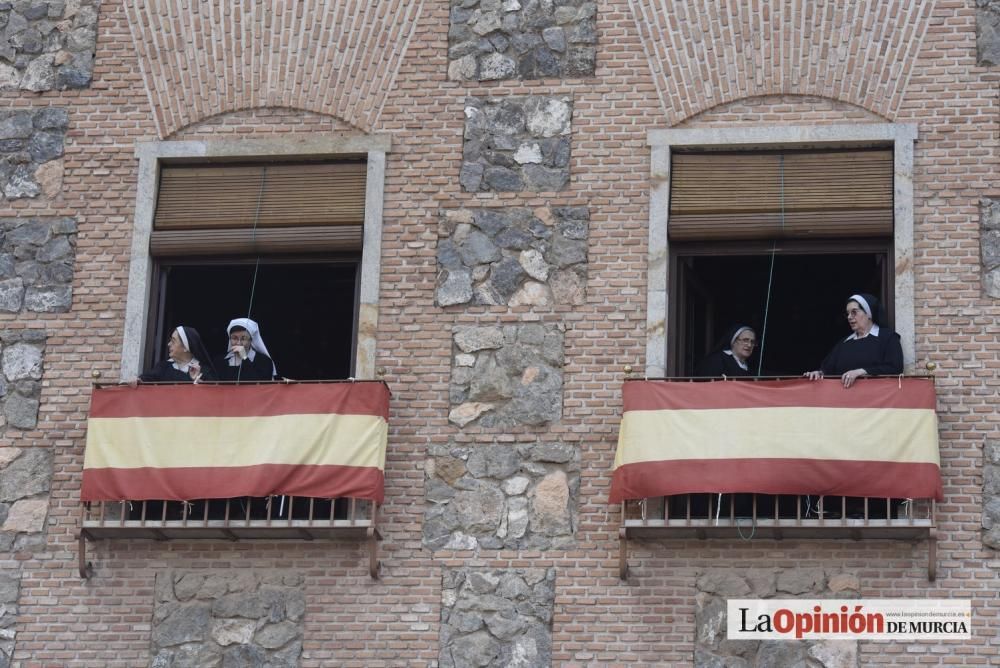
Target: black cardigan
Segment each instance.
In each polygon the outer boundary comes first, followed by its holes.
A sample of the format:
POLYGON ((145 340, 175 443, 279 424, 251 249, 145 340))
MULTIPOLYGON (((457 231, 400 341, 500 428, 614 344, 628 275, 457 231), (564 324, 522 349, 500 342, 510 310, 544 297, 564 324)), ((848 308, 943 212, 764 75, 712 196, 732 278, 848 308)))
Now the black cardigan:
MULTIPOLYGON (((193 382, 190 376, 187 372, 181 371, 173 367, 172 363, 168 360, 162 360, 155 364, 153 368, 146 371, 139 376, 139 380, 145 382, 193 382)), ((202 365, 202 374, 201 379, 206 381, 217 380, 210 366, 202 365)))
POLYGON ((221 356, 215 360, 215 367, 219 376, 219 380, 226 381, 268 381, 273 380, 273 363, 270 357, 256 351, 253 362, 248 358, 243 360, 240 367, 230 365, 225 356, 221 356))
POLYGON ((720 377, 724 375, 728 377, 734 377, 749 376, 753 375, 750 370, 746 370, 740 367, 733 355, 718 351, 708 356, 700 362, 696 369, 696 375, 703 377, 720 377))
POLYGON ((871 335, 858 339, 852 338, 838 341, 823 361, 821 368, 825 375, 839 375, 854 369, 862 368, 870 375, 893 375, 903 373, 903 357, 899 335, 887 327, 880 327, 878 336, 871 335))

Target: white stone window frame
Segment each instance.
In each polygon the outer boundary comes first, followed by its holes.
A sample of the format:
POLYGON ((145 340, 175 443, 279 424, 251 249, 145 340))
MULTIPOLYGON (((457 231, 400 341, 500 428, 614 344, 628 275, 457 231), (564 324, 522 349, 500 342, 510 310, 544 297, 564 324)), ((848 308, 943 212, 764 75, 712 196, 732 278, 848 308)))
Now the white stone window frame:
POLYGON ((646 352, 646 377, 664 377, 667 369, 667 328, 669 289, 669 245, 668 241, 671 151, 676 148, 693 149, 697 148, 752 150, 834 147, 850 148, 873 144, 892 145, 894 153, 894 271, 895 329, 900 335, 904 358, 904 372, 912 373, 915 361, 914 272, 913 263, 913 154, 918 132, 916 124, 873 123, 867 124, 811 126, 762 126, 692 129, 654 129, 647 132, 647 145, 651 147, 650 198, 649 213, 646 352))
POLYGON ((120 380, 133 381, 142 371, 143 349, 148 323, 153 264, 149 249, 157 198, 160 168, 165 160, 192 160, 232 161, 263 160, 270 158, 335 159, 367 155, 366 190, 356 343, 354 377, 373 380, 376 376, 376 337, 378 318, 384 190, 386 155, 391 149, 391 137, 387 135, 354 136, 311 134, 303 139, 256 139, 189 141, 157 141, 137 143, 136 151, 139 167, 120 371, 120 380))

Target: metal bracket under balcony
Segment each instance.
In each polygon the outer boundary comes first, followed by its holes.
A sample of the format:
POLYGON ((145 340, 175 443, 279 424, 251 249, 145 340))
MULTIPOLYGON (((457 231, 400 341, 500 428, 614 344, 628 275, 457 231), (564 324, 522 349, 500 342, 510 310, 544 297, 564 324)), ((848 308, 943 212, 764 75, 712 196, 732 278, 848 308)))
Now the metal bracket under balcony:
POLYGON ((369 575, 378 580, 380 564, 376 544, 383 539, 376 523, 377 507, 374 502, 352 499, 320 499, 285 497, 272 497, 268 499, 244 498, 186 502, 136 501, 82 503, 81 527, 78 539, 80 577, 89 578, 93 572, 92 564, 86 560, 86 542, 117 539, 184 540, 303 540, 363 541, 367 544, 369 575))
POLYGON ((637 500, 622 503, 622 522, 619 530, 620 548, 620 576, 624 581, 628 576, 628 540, 632 538, 655 539, 743 539, 834 539, 845 540, 883 539, 928 542, 928 580, 936 579, 936 527, 934 500, 848 499, 836 496, 834 504, 822 497, 779 497, 787 503, 783 510, 777 497, 766 495, 725 495, 720 504, 717 496, 702 494, 637 500), (751 498, 749 507, 739 508, 736 496, 751 498), (693 497, 701 497, 704 503, 691 502, 693 497))

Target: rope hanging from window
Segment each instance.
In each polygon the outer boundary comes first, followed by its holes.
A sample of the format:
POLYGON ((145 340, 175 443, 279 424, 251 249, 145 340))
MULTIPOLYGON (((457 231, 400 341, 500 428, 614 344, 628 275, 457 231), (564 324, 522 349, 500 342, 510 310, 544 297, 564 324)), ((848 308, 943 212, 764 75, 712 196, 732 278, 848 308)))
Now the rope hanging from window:
MULTIPOLYGON (((763 322, 760 337, 760 345, 758 353, 758 365, 757 376, 762 375, 762 369, 765 349, 770 301, 772 296, 774 270, 777 246, 777 239, 772 242, 770 257, 770 264, 763 322)), ((784 232, 785 226, 784 168, 784 157, 782 154, 779 159, 780 197, 780 210, 781 232, 784 232)))

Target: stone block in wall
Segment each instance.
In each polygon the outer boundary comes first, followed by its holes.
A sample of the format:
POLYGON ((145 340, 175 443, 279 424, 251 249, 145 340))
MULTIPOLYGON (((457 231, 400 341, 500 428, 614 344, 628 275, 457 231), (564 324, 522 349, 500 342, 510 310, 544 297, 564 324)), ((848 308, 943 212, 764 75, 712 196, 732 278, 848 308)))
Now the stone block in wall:
POLYGON ((41 392, 41 382, 46 336, 44 332, 36 330, 1 330, 0 335, 0 433, 11 428, 24 430, 33 429, 36 425, 41 392))
POLYGON ((987 440, 984 445, 983 460, 983 490, 982 501, 983 505, 982 520, 984 545, 1000 551, 1000 440, 987 440))
POLYGON ((16 625, 18 614, 18 604, 22 570, 20 566, 8 566, 0 569, 0 668, 6 668, 11 665, 11 659, 14 648, 16 633, 16 625))
POLYGON ((438 664, 440 668, 496 668, 514 666, 525 668, 547 668, 551 665, 552 647, 552 622, 554 609, 556 569, 497 569, 445 568, 442 575, 442 598, 438 664))
POLYGON ((980 200, 980 237, 983 293, 989 297, 1000 298, 1000 199, 984 198, 980 200))
POLYGON ((0 312, 18 312, 23 310, 37 312, 68 312, 72 303, 72 287, 77 228, 73 218, 10 218, 0 220, 0 312))
POLYGON ((462 304, 550 307, 556 305, 579 305, 584 303, 586 290, 589 211, 586 207, 540 207, 535 209, 511 207, 449 210, 441 211, 437 254, 439 275, 436 299, 439 306, 462 304))
POLYGON ((11 552, 29 551, 43 546, 53 466, 51 451, 47 448, 19 448, 8 446, 0 449, 0 551, 11 552))
POLYGON ((860 596, 860 582, 854 574, 840 572, 832 573, 820 568, 763 569, 711 569, 700 573, 696 581, 695 614, 695 668, 715 668, 719 666, 815 666, 825 668, 856 668, 858 664, 858 642, 854 640, 762 640, 731 640, 727 638, 727 600, 735 598, 783 599, 804 598, 852 599, 860 596))
POLYGON ((87 87, 92 79, 100 0, 14 0, 0 3, 0 89, 17 89, 37 92, 87 87))
POLYGON ((976 0, 977 64, 981 66, 992 66, 1000 64, 1000 0, 976 0))
POLYGON ((427 502, 423 527, 424 544, 433 549, 541 549, 564 548, 573 545, 577 519, 580 478, 580 452, 575 446, 561 443, 460 445, 452 444, 431 446, 425 466, 425 497, 427 502))
POLYGON ((449 32, 449 78, 453 80, 478 81, 518 79, 560 78, 591 76, 595 73, 597 40, 596 25, 597 2, 590 0, 451 0, 449 32))
POLYGON ((463 160, 459 178, 463 189, 468 192, 493 191, 521 192, 558 191, 568 187, 572 106, 570 97, 526 96, 499 99, 467 98, 465 106, 466 120, 463 147, 463 160))
POLYGON ((293 667, 299 665, 302 649, 305 607, 304 580, 301 574, 285 571, 255 572, 251 571, 197 572, 166 571, 157 573, 154 591, 155 600, 151 638, 152 666, 254 666, 293 667))
POLYGON ((509 428, 517 425, 540 426, 556 421, 561 417, 564 355, 564 329, 562 325, 547 325, 536 322, 517 325, 495 326, 461 326, 454 329, 451 379, 449 393, 452 409, 449 414, 449 421, 462 427, 474 422, 485 428, 509 428))
POLYGON ((68 125, 68 114, 65 109, 50 107, 31 109, 21 109, 0 111, 0 201, 42 197, 52 199, 61 189, 65 137, 68 125))

